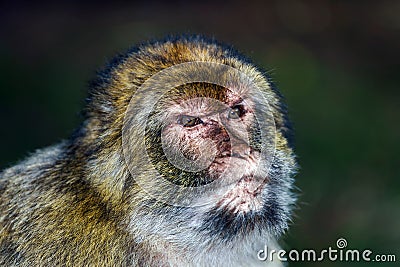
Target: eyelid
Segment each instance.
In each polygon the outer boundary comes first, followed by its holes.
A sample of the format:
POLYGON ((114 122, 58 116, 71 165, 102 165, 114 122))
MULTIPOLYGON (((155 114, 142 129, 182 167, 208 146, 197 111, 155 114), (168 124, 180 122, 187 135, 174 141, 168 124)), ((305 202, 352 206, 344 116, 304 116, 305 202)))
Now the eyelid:
POLYGON ((180 115, 178 118, 178 124, 183 125, 185 127, 193 127, 199 124, 200 124, 204 122, 198 117, 187 115, 180 115))

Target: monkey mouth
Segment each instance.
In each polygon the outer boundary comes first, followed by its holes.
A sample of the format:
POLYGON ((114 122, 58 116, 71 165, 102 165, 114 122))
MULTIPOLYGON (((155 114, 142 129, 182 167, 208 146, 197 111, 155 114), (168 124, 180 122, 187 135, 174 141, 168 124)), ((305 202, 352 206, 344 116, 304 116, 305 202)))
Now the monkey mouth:
POLYGON ((232 213, 246 213, 252 211, 258 211, 262 209, 263 203, 261 194, 264 188, 268 181, 268 179, 264 179, 248 175, 243 177, 227 192, 223 196, 221 200, 217 202, 217 207, 224 209, 232 213))

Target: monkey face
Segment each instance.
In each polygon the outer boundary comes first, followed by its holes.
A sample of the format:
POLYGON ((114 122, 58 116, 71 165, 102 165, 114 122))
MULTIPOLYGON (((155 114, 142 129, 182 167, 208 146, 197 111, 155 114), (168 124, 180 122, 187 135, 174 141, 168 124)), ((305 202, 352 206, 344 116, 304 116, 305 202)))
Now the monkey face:
MULTIPOLYGON (((254 143, 254 135, 259 131, 251 104, 251 100, 246 101, 241 97, 233 95, 228 89, 217 86, 212 86, 204 84, 192 84, 188 86, 201 86, 204 91, 211 90, 222 90, 223 100, 206 97, 197 97, 175 101, 169 104, 166 113, 169 114, 161 133, 161 138, 163 142, 163 150, 169 161, 178 168, 194 173, 202 170, 203 179, 199 179, 204 183, 210 183, 218 179, 226 180, 222 183, 235 186, 219 198, 215 198, 215 207, 225 208, 231 213, 248 212, 252 210, 259 210, 261 206, 260 193, 268 178, 262 177, 253 178, 259 163, 261 152, 254 143)), ((199 177, 188 175, 187 179, 195 180, 199 177)), ((201 186, 201 182, 195 183, 201 186)))
MULTIPOLYGON (((164 92, 154 105, 145 106, 137 101, 143 97, 136 98, 131 118, 140 118, 135 122, 126 121, 128 131, 135 128, 130 125, 144 125, 144 150, 138 155, 148 155, 151 167, 155 171, 150 173, 148 163, 138 164, 139 157, 134 155, 137 159, 132 161, 128 152, 128 162, 134 162, 134 178, 142 188, 158 201, 166 203, 157 207, 168 210, 170 215, 176 212, 176 219, 190 222, 195 231, 212 236, 218 236, 223 240, 230 240, 235 237, 258 232, 266 232, 270 234, 278 234, 286 229, 290 208, 294 200, 290 192, 292 171, 295 165, 290 149, 287 149, 286 139, 282 133, 280 122, 274 114, 275 110, 264 99, 270 99, 271 89, 257 90, 247 84, 232 83, 228 86, 206 82, 191 82, 178 85, 164 92), (151 110, 145 115, 141 115, 141 109, 151 110), (140 170, 141 166, 146 166, 146 170, 140 170), (183 214, 182 209, 188 210, 183 214), (178 207, 172 209, 170 205, 178 207)), ((136 140, 131 140, 127 151, 138 151, 139 144, 136 140)), ((144 98, 151 93, 153 89, 149 89, 142 92, 144 98)), ((129 132, 124 136, 138 136, 129 132)), ((156 81, 155 87, 162 83, 156 81)), ((154 99, 158 95, 153 93, 154 99)))

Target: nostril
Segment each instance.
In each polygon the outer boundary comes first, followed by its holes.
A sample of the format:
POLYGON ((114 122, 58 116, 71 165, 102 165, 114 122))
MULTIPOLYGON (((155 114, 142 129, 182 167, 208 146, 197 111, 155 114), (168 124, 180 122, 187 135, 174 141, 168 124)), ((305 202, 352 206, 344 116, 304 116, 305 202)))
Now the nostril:
POLYGON ((222 140, 224 142, 229 142, 230 141, 230 137, 228 136, 224 136, 222 140))
POLYGON ((219 127, 215 127, 214 129, 214 133, 217 135, 221 133, 221 128, 219 127))
POLYGON ((234 157, 241 157, 240 153, 236 152, 233 152, 232 155, 234 157))

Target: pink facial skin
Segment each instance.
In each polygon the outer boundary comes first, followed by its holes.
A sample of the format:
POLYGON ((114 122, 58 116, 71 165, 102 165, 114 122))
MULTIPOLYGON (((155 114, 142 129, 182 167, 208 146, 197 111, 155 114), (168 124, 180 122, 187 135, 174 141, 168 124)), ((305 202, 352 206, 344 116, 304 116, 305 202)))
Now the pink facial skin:
POLYGON ((260 160, 260 152, 255 150, 250 146, 249 137, 249 130, 255 118, 254 112, 250 105, 251 101, 245 100, 231 95, 226 103, 210 98, 194 98, 172 105, 167 112, 168 121, 162 131, 163 141, 174 156, 169 157, 179 162, 174 166, 182 166, 182 162, 189 160, 201 169, 205 169, 212 179, 225 179, 231 184, 228 190, 215 195, 215 206, 226 209, 233 213, 246 212, 252 210, 256 211, 262 208, 262 203, 260 194, 268 179, 264 177, 253 177, 260 160), (241 177, 234 179, 236 172, 242 172, 241 177))

